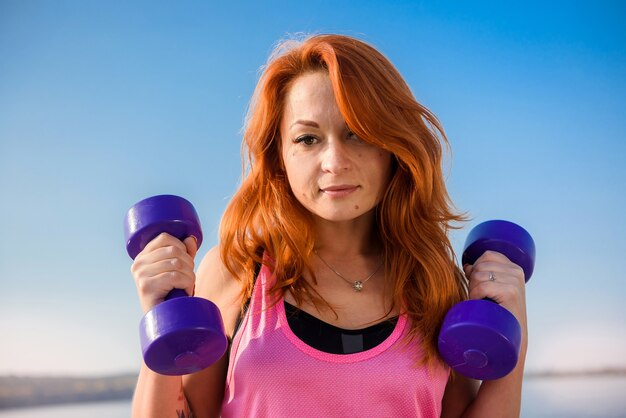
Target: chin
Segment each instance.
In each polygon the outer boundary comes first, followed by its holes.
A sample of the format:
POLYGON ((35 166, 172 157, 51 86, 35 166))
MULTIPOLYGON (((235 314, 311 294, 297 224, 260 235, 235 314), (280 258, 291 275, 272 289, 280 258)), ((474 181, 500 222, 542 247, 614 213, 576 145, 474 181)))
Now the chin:
POLYGON ((330 222, 347 222, 362 219, 369 216, 373 217, 373 208, 368 208, 367 210, 335 211, 317 211, 313 212, 314 215, 322 220, 330 222))

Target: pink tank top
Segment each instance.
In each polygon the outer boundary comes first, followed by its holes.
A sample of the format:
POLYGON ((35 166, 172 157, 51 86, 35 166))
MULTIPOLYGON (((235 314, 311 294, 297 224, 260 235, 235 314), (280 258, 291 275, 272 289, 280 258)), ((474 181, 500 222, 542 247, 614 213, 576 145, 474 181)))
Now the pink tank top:
POLYGON ((232 343, 221 417, 440 417, 441 402, 448 378, 449 369, 439 365, 430 369, 415 366, 417 346, 415 340, 407 345, 403 338, 409 330, 407 316, 401 315, 392 334, 383 342, 374 348, 354 354, 332 354, 319 351, 305 344, 291 330, 288 323, 282 296, 275 304, 269 292, 274 278, 265 264, 260 270, 248 310, 232 343))

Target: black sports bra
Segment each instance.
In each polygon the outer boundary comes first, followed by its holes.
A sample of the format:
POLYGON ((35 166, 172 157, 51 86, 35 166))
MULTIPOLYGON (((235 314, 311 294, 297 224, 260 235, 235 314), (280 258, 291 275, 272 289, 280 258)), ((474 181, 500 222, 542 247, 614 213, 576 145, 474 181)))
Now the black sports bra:
MULTIPOLYGON (((365 351, 375 347, 388 338, 394 330, 398 320, 397 316, 365 328, 353 330, 344 329, 331 325, 292 305, 285 301, 284 304, 289 327, 298 338, 311 347, 320 351, 333 354, 350 354, 365 351)), ((247 312, 250 300, 249 298, 244 305, 242 315, 238 318, 233 335, 238 332, 243 317, 247 312)), ((257 265, 255 269, 255 280, 259 273, 261 266, 257 265)))
POLYGON ((298 338, 311 347, 323 352, 335 354, 348 354, 360 352, 374 348, 388 338, 395 328, 398 318, 397 316, 384 321, 362 329, 350 330, 337 327, 327 323, 288 303, 284 302, 289 327, 298 338))

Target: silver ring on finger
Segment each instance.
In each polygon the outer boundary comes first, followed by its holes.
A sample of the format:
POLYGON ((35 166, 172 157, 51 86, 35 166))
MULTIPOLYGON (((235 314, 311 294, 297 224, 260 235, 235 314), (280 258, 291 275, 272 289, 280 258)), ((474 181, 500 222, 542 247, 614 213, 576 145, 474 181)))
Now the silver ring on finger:
POLYGON ((488 280, 492 282, 493 282, 497 279, 496 278, 493 272, 489 272, 489 276, 488 280))

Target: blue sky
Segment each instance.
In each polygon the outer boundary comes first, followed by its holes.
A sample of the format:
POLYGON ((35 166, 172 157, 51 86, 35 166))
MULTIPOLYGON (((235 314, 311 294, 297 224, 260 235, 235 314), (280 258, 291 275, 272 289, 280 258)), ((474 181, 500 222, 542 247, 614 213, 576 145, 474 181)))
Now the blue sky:
POLYGON ((458 208, 473 217, 466 227, 451 236, 459 254, 469 227, 483 220, 504 217, 528 228, 537 243, 537 265, 527 288, 530 336, 527 370, 626 366, 626 313, 624 275, 626 223, 622 212, 626 206, 626 7, 620 2, 521 2, 512 6, 496 2, 388 2, 384 1, 260 2, 36 1, 0 0, 0 235, 0 336, 0 373, 39 374, 105 374, 139 369, 140 360, 137 328, 141 314, 124 247, 122 220, 127 208, 144 197, 164 193, 181 194, 195 203, 206 235, 200 257, 215 243, 221 213, 240 180, 240 129, 259 71, 276 41, 291 34, 333 32, 357 36, 377 46, 402 72, 417 98, 441 119, 453 149, 446 166, 449 190, 458 208))

